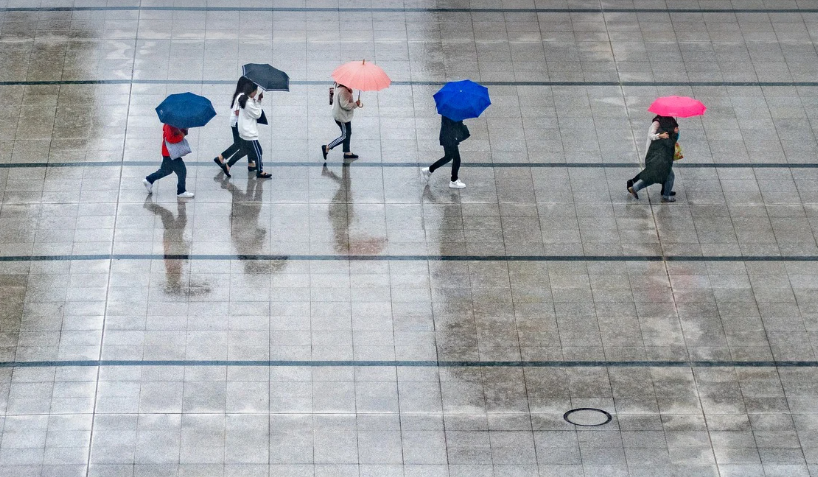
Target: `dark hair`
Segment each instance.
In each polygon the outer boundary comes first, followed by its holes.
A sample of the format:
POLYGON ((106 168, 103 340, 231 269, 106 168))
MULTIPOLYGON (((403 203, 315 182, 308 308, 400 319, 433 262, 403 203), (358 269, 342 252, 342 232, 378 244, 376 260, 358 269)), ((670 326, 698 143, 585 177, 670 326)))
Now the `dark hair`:
POLYGON ((653 118, 652 122, 656 122, 658 121, 660 125, 660 129, 672 132, 678 125, 678 124, 674 117, 657 115, 653 118))
POLYGON ((238 101, 241 108, 244 109, 247 101, 250 96, 257 88, 256 84, 251 81, 244 85, 243 91, 242 89, 243 96, 239 97, 238 101))
POLYGON ((236 97, 241 93, 242 93, 247 83, 251 83, 253 82, 244 76, 241 76, 237 82, 236 88, 231 100, 231 108, 235 102, 236 97))

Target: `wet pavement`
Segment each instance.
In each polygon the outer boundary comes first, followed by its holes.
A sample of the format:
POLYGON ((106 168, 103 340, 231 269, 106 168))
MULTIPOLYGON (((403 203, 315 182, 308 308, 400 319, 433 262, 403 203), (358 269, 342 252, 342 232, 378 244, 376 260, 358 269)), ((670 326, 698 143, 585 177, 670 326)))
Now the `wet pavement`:
POLYGON ((0 1, 0 475, 7 476, 758 476, 818 476, 818 166, 818 51, 818 9, 808 2, 744 1, 331 1, 0 1), (265 95, 269 127, 260 127, 267 182, 249 175, 241 160, 228 180, 211 160, 231 142, 226 108, 242 63, 269 63, 291 75, 291 92, 265 95), (632 199, 624 185, 639 169, 655 96, 693 95, 709 107, 704 117, 679 120, 685 159, 675 164, 677 203, 661 204, 657 185, 632 199), (220 114, 204 128, 191 130, 187 182, 196 199, 177 200, 173 176, 160 181, 148 197, 140 180, 160 165, 161 129, 153 109, 168 94, 186 91, 209 96, 220 114), (473 136, 461 146, 463 191, 448 189, 448 165, 423 184, 418 169, 442 156, 432 95, 445 81, 467 78, 488 85, 493 104, 480 119, 466 120, 473 136), (338 149, 324 165, 318 148, 338 135, 326 99, 333 67, 361 57, 377 63, 393 78, 391 88, 361 95, 365 106, 355 114, 352 147, 361 159, 344 162, 338 149))

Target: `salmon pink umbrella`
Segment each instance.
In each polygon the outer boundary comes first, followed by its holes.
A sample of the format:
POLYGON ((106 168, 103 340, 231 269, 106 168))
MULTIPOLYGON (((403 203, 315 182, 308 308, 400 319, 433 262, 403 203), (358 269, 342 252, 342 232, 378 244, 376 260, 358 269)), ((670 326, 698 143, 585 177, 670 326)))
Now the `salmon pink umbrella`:
POLYGON ((381 68, 364 60, 360 62, 356 61, 347 63, 335 69, 332 74, 332 78, 338 83, 352 89, 357 89, 361 91, 378 91, 386 88, 391 84, 391 80, 381 68))
POLYGON ((673 96, 657 98, 650 106, 647 110, 662 116, 679 117, 685 118, 688 117, 703 115, 707 108, 704 104, 697 100, 689 97, 673 96))

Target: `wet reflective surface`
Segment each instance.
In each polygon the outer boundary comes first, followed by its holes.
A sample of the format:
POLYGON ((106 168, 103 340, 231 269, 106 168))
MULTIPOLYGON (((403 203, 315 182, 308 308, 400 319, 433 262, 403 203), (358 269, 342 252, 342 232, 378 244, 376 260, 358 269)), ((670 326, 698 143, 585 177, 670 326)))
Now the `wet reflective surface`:
POLYGON ((733 3, 668 5, 658 3, 553 1, 467 2, 218 2, 86 3, 0 1, 0 475, 7 476, 297 476, 818 476, 818 361, 815 336, 818 301, 816 214, 817 14, 778 2, 733 3), (226 108, 241 63, 268 62, 290 74, 291 92, 264 95, 270 126, 260 128, 268 181, 257 181, 239 161, 228 179, 211 161, 231 140, 226 108), (675 166, 677 204, 660 204, 658 186, 631 199, 623 186, 638 171, 651 115, 644 111, 656 95, 694 95, 708 106, 707 116, 680 120, 685 159, 675 166), (160 163, 161 129, 153 109, 167 94, 185 91, 206 95, 220 115, 189 136, 193 153, 185 158, 193 200, 177 201, 173 176, 157 182, 148 197, 140 181, 160 163), (467 121, 472 137, 461 146, 463 191, 448 189, 448 165, 423 184, 418 169, 442 156, 432 95, 443 82, 467 77, 489 85, 493 103, 482 118, 467 121), (318 149, 338 134, 327 104, 328 77, 334 66, 359 57, 378 62, 396 82, 386 91, 362 94, 366 106, 355 114, 352 148, 361 159, 344 162, 336 149, 325 166, 318 149), (567 410, 601 408, 613 419, 600 427, 576 427, 562 419, 567 410))

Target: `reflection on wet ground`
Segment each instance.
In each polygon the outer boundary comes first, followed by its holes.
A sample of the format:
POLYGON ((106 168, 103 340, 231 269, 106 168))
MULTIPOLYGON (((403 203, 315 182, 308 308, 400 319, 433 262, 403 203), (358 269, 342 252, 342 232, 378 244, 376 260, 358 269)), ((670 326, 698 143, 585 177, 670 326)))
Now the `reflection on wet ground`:
POLYGON ((818 298, 815 138, 816 16, 791 4, 722 5, 716 14, 705 5, 641 6, 627 2, 482 5, 458 2, 341 5, 336 11, 274 2, 242 6, 155 2, 141 11, 123 4, 51 9, 0 0, 0 401, 0 475, 61 475, 569 476, 816 475, 818 372, 814 330, 818 298), (225 109, 241 63, 269 62, 292 76, 292 90, 264 98, 270 125, 260 129, 269 181, 259 181, 238 166, 228 179, 211 161, 231 140, 225 109), (709 106, 705 117, 680 120, 686 159, 676 168, 678 203, 660 204, 655 190, 634 201, 623 185, 638 170, 653 97, 667 94, 695 95, 709 106), (196 199, 177 202, 174 181, 161 181, 149 198, 139 181, 160 162, 161 131, 153 108, 168 94, 187 90, 212 98, 220 116, 192 134, 187 183, 196 199), (464 191, 449 190, 446 169, 424 185, 417 169, 441 156, 432 94, 442 82, 467 77, 490 85, 493 104, 482 118, 469 121, 472 138, 462 146, 464 191), (329 73, 341 62, 358 57, 374 60, 396 81, 387 91, 364 93, 366 108, 356 112, 353 143, 360 160, 323 163, 317 147, 337 130, 326 102, 329 73))

